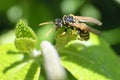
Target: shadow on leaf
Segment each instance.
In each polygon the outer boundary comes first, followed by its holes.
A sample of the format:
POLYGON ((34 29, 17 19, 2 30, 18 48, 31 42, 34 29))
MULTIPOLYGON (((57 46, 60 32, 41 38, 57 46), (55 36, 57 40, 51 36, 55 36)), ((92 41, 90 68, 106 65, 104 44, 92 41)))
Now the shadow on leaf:
POLYGON ((26 75, 24 80, 33 80, 34 77, 38 69, 39 65, 35 62, 33 62, 28 71, 26 75))
MULTIPOLYGON (((23 55, 24 57, 21 61, 17 61, 13 63, 9 66, 4 69, 3 72, 4 73, 5 73, 9 70, 21 64, 30 60, 31 58, 29 54, 24 53, 23 55)), ((11 55, 12 53, 12 55, 15 54, 20 54, 20 52, 9 51, 6 53, 11 55)))
POLYGON ((88 75, 94 75, 92 74, 99 76, 101 76, 101 79, 108 79, 119 80, 120 78, 118 77, 120 74, 120 66, 118 62, 118 58, 115 54, 113 50, 111 50, 110 46, 103 42, 101 42, 100 45, 96 45, 87 47, 82 47, 78 44, 69 45, 68 47, 61 50, 59 50, 60 55, 62 56, 62 60, 64 67, 68 70, 75 76, 77 75, 77 77, 84 77, 80 75, 84 75, 88 76, 85 74, 91 73, 88 75))

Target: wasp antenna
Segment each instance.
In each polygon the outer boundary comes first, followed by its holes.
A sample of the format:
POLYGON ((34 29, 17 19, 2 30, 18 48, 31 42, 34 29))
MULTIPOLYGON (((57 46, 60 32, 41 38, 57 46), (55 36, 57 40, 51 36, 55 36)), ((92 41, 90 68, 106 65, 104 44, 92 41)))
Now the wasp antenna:
POLYGON ((40 23, 39 26, 45 25, 48 24, 52 24, 54 22, 42 22, 44 23, 40 23))

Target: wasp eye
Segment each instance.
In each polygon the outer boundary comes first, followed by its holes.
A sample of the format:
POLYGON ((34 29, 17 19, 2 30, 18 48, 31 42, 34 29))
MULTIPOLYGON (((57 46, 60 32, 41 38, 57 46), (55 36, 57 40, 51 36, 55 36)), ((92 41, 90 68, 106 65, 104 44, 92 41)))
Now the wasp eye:
POLYGON ((63 17, 65 24, 69 24, 74 22, 73 16, 67 16, 63 17))
POLYGON ((54 21, 55 24, 57 28, 61 28, 63 26, 63 22, 62 19, 56 18, 54 21))

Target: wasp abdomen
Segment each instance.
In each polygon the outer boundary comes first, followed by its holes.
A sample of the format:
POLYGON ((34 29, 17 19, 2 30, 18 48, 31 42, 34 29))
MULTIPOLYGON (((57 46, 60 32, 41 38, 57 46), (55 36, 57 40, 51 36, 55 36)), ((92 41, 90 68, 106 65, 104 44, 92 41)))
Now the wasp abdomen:
POLYGON ((90 35, 88 31, 84 30, 82 30, 78 29, 78 33, 81 39, 84 40, 88 40, 90 35))

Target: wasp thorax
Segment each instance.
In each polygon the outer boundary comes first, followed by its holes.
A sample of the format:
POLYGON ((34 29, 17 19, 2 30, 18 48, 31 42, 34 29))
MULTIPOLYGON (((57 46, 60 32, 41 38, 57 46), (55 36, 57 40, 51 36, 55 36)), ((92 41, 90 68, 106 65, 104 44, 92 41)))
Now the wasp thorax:
POLYGON ((69 24, 74 22, 73 16, 67 15, 69 16, 65 15, 63 18, 64 24, 70 25, 69 24))
POLYGON ((55 24, 57 28, 61 28, 63 26, 63 22, 62 19, 56 18, 54 21, 55 24))

